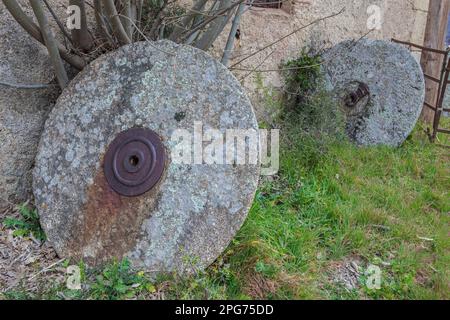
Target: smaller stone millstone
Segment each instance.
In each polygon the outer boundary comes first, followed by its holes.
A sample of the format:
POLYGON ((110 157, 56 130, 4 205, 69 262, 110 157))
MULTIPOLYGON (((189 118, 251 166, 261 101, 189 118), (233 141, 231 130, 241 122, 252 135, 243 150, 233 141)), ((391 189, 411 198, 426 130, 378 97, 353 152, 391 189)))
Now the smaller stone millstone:
POLYGON ((401 145, 414 128, 422 109, 425 97, 425 86, 424 77, 420 65, 407 49, 395 43, 378 40, 363 39, 359 41, 344 41, 327 51, 323 56, 323 67, 327 84, 334 93, 336 98, 342 106, 347 122, 346 128, 348 136, 359 145, 376 145, 380 144, 395 146, 401 145))
MULTIPOLYGON (((32 194, 32 170, 41 134, 46 117, 53 105, 59 90, 57 86, 41 89, 19 89, 0 83, 0 209, 6 206, 29 200, 32 194)), ((0 1, 0 82, 11 84, 50 83, 55 76, 49 59, 47 50, 24 31, 5 8, 4 4, 0 1)))
POLYGON ((224 250, 243 223, 253 200, 259 176, 259 165, 205 164, 179 163, 171 158, 178 144, 171 139, 176 128, 194 135, 194 122, 201 122, 203 129, 212 128, 224 134, 229 129, 259 129, 250 103, 239 83, 224 66, 201 50, 167 41, 153 42, 141 42, 125 46, 94 61, 79 74, 62 93, 49 117, 40 143, 34 174, 33 188, 41 223, 48 239, 61 257, 81 258, 90 265, 100 264, 114 258, 128 257, 134 266, 155 272, 184 271, 207 267, 224 250), (141 183, 147 175, 151 181, 141 183))

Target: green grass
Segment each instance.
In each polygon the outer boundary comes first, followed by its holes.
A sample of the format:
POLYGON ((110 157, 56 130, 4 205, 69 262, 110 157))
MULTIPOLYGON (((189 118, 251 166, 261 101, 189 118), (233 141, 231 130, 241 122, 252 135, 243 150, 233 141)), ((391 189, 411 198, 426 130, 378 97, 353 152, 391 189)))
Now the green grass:
MULTIPOLYGON (((448 234, 450 205, 449 200, 450 181, 448 162, 448 151, 430 144, 421 133, 417 132, 399 149, 384 147, 358 148, 344 141, 325 143, 326 151, 320 153, 312 141, 298 139, 296 143, 282 149, 280 177, 275 181, 261 184, 247 221, 230 249, 234 253, 227 257, 241 290, 246 287, 246 272, 241 270, 256 271, 269 281, 274 281, 278 287, 275 293, 268 292, 270 296, 278 298, 380 298, 391 299, 448 298, 449 266, 449 244, 448 234), (356 292, 347 292, 330 283, 328 272, 331 263, 355 254, 368 264, 380 265, 382 272, 382 288, 378 290, 368 290, 363 286, 356 292)), ((239 290, 228 291, 229 297, 235 297, 239 290)))
POLYGON ((449 224, 450 200, 449 157, 448 150, 431 145, 419 129, 399 148, 381 147, 359 148, 345 141, 318 141, 300 136, 288 140, 297 142, 282 145, 280 175, 261 184, 246 222, 230 246, 218 260, 205 271, 191 277, 167 276, 152 281, 141 272, 133 272, 126 262, 114 263, 101 270, 90 270, 84 279, 85 287, 79 292, 60 287, 37 296, 28 296, 20 290, 8 293, 8 298, 59 298, 58 292, 63 292, 65 297, 99 299, 148 298, 156 292, 164 292, 164 298, 233 299, 271 298, 284 299, 371 299, 449 299, 449 224), (362 275, 360 280, 361 287, 349 291, 330 279, 331 266, 351 256, 357 256, 365 265, 372 264, 379 266, 382 272, 381 290, 367 289, 362 275))

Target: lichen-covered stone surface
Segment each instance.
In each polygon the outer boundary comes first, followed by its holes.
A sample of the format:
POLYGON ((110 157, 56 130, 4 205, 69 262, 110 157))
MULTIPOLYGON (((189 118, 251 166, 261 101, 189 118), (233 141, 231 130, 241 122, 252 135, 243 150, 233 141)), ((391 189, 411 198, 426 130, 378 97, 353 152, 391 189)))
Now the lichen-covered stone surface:
MULTIPOLYGON (((18 202, 27 200, 31 195, 31 173, 38 144, 46 116, 53 104, 58 91, 57 87, 42 89, 17 89, 0 83, 0 208, 18 202)), ((54 78, 53 70, 49 61, 46 49, 29 36, 14 20, 4 7, 3 3, 0 3, 0 82, 13 84, 48 83, 54 78)))
POLYGON ((336 95, 337 101, 341 102, 346 94, 358 87, 359 82, 367 85, 370 93, 367 100, 361 99, 361 103, 352 108, 343 108, 347 116, 347 132, 351 139, 362 145, 375 145, 379 144, 397 146, 403 143, 414 127, 420 115, 424 101, 425 93, 424 77, 419 64, 406 48, 394 43, 380 40, 361 39, 360 41, 344 41, 326 52, 323 57, 325 74, 328 86, 336 95))
POLYGON ((90 265, 102 263, 112 258, 128 257, 135 266, 154 272, 165 271, 191 271, 196 268, 203 268, 212 263, 229 243, 244 221, 254 196, 259 174, 259 165, 179 164, 172 160, 171 154, 177 143, 170 139, 175 129, 185 129, 193 133, 194 121, 202 121, 204 129, 214 128, 224 132, 228 129, 257 129, 256 119, 248 99, 237 81, 225 67, 202 51, 167 41, 154 43, 142 42, 123 47, 94 61, 78 75, 63 92, 49 116, 40 144, 34 172, 33 189, 41 222, 50 242, 61 257, 83 258, 90 265), (106 181, 103 171, 103 159, 108 146, 119 133, 133 127, 149 128, 159 135, 166 149, 168 158, 163 176, 155 188, 139 197, 124 197, 113 191, 106 181))

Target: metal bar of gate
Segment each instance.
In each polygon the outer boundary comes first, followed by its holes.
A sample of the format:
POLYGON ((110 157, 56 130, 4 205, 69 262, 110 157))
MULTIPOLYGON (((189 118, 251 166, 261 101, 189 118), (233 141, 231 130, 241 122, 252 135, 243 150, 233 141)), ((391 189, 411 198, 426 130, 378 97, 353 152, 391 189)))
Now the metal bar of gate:
POLYGON ((424 105, 434 111, 436 111, 436 107, 432 105, 425 101, 424 100, 424 105))
POLYGON ((425 73, 424 72, 424 77, 432 81, 437 83, 441 83, 441 80, 425 73))
MULTIPOLYGON (((450 83, 450 61, 449 57, 450 53, 450 48, 447 48, 447 50, 441 50, 422 46, 411 42, 403 41, 395 39, 391 39, 393 42, 409 46, 410 51, 412 47, 419 49, 423 52, 424 51, 435 53, 443 55, 443 61, 439 79, 432 75, 426 74, 424 72, 424 77, 429 80, 439 84, 438 88, 438 92, 436 100, 436 104, 434 107, 432 104, 425 101, 423 105, 434 111, 433 126, 433 131, 429 137, 434 142, 437 136, 437 133, 441 133, 450 134, 450 130, 439 127, 441 117, 443 112, 450 112, 450 108, 444 108, 443 106, 445 99, 446 92, 447 88, 450 83)), ((450 147, 450 146, 444 146, 445 147, 450 147)))
MULTIPOLYGON (((439 101, 443 87, 447 85, 448 78, 444 78, 446 70, 447 68, 448 70, 448 59, 449 49, 447 49, 445 54, 444 54, 440 76, 440 82, 438 92, 437 98, 438 96, 437 106, 439 103, 439 101)), ((445 89, 443 90, 444 94, 444 98, 445 96, 445 89)))
POLYGON ((421 51, 426 51, 440 54, 444 54, 448 51, 444 50, 442 50, 426 47, 409 42, 397 40, 397 39, 392 38, 391 40, 394 42, 405 45, 417 48, 423 50, 421 51))
POLYGON ((446 66, 442 81, 435 112, 433 124, 433 133, 432 140, 434 141, 436 138, 438 132, 449 134, 450 134, 450 130, 439 128, 440 119, 442 115, 443 110, 443 106, 445 98, 447 86, 450 75, 450 60, 446 59, 445 64, 446 66))

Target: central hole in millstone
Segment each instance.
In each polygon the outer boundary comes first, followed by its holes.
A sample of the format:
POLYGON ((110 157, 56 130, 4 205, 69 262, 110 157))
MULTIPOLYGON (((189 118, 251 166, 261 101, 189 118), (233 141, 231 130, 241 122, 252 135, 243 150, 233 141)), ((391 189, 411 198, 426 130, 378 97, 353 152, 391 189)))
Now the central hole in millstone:
POLYGON ((353 108, 357 106, 360 102, 364 100, 366 105, 368 101, 365 99, 370 97, 370 94, 368 86, 364 83, 356 81, 349 83, 347 87, 347 92, 345 96, 344 97, 344 101, 345 105, 349 108, 353 108))
POLYGON ((161 178, 165 168, 165 148, 158 134, 149 129, 139 128, 130 128, 130 129, 120 132, 111 143, 105 155, 104 164, 104 173, 110 187, 119 194, 124 196, 133 197, 141 196, 155 186, 161 178))
POLYGON ((129 161, 130 165, 133 165, 131 166, 136 167, 138 165, 139 161, 139 157, 135 155, 133 155, 129 157, 129 161))

